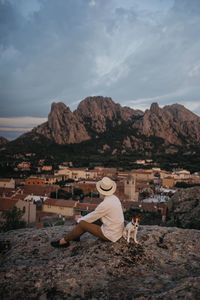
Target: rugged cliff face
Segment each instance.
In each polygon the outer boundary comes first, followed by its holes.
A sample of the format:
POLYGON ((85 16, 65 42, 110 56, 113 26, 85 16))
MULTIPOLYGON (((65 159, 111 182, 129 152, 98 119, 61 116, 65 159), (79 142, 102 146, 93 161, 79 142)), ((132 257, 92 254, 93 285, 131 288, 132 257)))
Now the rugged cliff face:
POLYGON ((74 143, 81 142, 90 138, 84 126, 70 110, 65 104, 61 103, 52 103, 51 111, 48 117, 48 121, 34 129, 35 132, 41 134, 59 144, 69 144, 74 143))
POLYGON ((89 97, 82 101, 80 103, 75 111, 71 112, 69 108, 64 103, 53 103, 51 109, 47 122, 34 129, 33 132, 41 134, 59 144, 68 144, 79 143, 88 140, 95 140, 104 136, 109 136, 110 143, 105 150, 104 144, 100 151, 115 150, 118 141, 121 146, 120 151, 124 152, 136 150, 144 151, 147 150, 154 151, 156 138, 157 142, 156 148, 158 149, 158 143, 167 151, 172 153, 177 151, 178 147, 186 147, 190 148, 191 145, 199 145, 200 141, 200 118, 182 106, 177 104, 160 108, 157 103, 153 103, 150 108, 144 112, 127 107, 123 107, 119 104, 114 103, 111 98, 96 96, 98 97, 89 97))
POLYGON ((105 132, 107 130, 113 127, 120 126, 124 122, 128 123, 133 121, 134 116, 139 116, 144 114, 138 110, 134 110, 128 107, 123 107, 119 104, 114 103, 111 98, 103 97, 89 97, 82 101, 81 101, 77 109, 74 113, 80 121, 86 127, 89 132, 91 131, 96 133, 96 134, 105 132))
POLYGON ((197 155, 200 148, 200 118, 182 106, 177 104, 160 108, 157 103, 153 103, 150 108, 144 112, 127 107, 123 107, 119 104, 114 103, 111 98, 97 96, 95 97, 89 97, 81 102, 73 113, 64 103, 53 103, 51 109, 47 122, 33 129, 32 131, 22 135, 16 140, 9 143, 5 147, 14 151, 18 151, 18 149, 25 149, 29 152, 37 151, 46 147, 49 153, 51 149, 54 154, 56 148, 58 152, 62 153, 64 144, 66 147, 65 154, 68 150, 68 154, 85 155, 89 156, 106 154, 107 156, 118 155, 142 154, 146 156, 180 153, 188 155, 197 155), (51 145, 47 147, 44 145, 51 145))
POLYGON ((199 299, 200 289, 200 263, 199 259, 200 237, 200 231, 193 230, 152 226, 140 226, 138 233, 139 246, 133 243, 127 244, 123 238, 116 243, 104 242, 97 239, 88 234, 83 235, 80 242, 72 242, 68 249, 55 249, 50 246, 51 239, 60 238, 72 227, 59 226, 40 230, 32 229, 12 231, 1 235, 0 239, 1 251, 1 283, 0 292, 2 300, 21 299, 37 299, 41 300, 50 299, 125 299, 129 300, 154 299, 174 299, 199 299), (10 249, 2 249, 6 242, 10 245, 10 249))
POLYGON ((157 103, 153 103, 150 108, 150 110, 147 110, 145 113, 141 123, 139 121, 137 124, 138 127, 145 136, 155 136, 163 138, 166 145, 172 144, 181 146, 186 143, 186 144, 195 143, 193 142, 200 143, 200 118, 187 109, 183 105, 176 104, 169 106, 165 106, 162 110, 157 103))

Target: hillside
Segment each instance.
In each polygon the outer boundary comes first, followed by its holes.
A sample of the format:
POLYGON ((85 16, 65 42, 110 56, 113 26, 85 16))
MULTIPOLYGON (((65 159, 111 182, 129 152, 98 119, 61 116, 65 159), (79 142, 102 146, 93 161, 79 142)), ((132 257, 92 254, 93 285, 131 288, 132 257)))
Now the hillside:
POLYGON ((51 160, 57 161, 68 160, 80 162, 79 166, 83 165, 88 166, 87 162, 102 162, 102 159, 109 166, 117 166, 116 162, 125 163, 126 167, 129 161, 133 161, 139 158, 152 158, 157 161, 162 163, 162 167, 166 168, 171 163, 183 167, 190 168, 191 163, 191 170, 198 171, 197 166, 199 160, 200 146, 200 118, 182 105, 176 104, 160 108, 157 103, 153 103, 150 108, 144 112, 116 104, 111 98, 105 97, 98 96, 94 97, 89 97, 80 102, 76 110, 73 112, 62 102, 56 103, 52 103, 51 110, 48 116, 48 121, 36 127, 30 132, 23 134, 17 139, 2 146, 0 154, 1 159, 10 159, 18 153, 36 153, 39 157, 44 154, 51 160))
POLYGON ((5 138, 1 136, 0 137, 0 145, 4 145, 8 143, 9 141, 5 138))
POLYGON ((140 244, 136 245, 132 242, 128 245, 123 238, 115 243, 103 242, 86 234, 81 238, 81 242, 72 242, 68 249, 58 249, 50 247, 50 240, 61 237, 72 227, 59 226, 45 229, 24 229, 5 233, 0 235, 1 255, 1 284, 0 291, 2 300, 29 299, 51 300, 72 299, 124 299, 131 300, 152 299, 172 300, 181 299, 190 299, 195 300, 199 299, 200 289, 200 262, 199 258, 200 238, 200 231, 193 230, 152 226, 140 226, 138 233, 138 240, 140 244), (10 246, 10 250, 2 250, 6 240, 10 246))

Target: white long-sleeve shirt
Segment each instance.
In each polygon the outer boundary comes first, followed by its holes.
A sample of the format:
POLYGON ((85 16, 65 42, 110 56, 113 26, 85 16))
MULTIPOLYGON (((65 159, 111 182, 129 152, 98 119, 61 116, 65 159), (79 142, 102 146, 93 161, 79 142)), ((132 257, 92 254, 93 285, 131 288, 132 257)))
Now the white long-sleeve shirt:
POLYGON ((78 223, 82 220, 84 220, 90 223, 92 223, 99 219, 101 219, 102 223, 101 229, 105 237, 114 242, 121 238, 124 226, 124 217, 120 200, 114 195, 110 196, 106 196, 102 202, 98 205, 94 211, 78 219, 78 223))

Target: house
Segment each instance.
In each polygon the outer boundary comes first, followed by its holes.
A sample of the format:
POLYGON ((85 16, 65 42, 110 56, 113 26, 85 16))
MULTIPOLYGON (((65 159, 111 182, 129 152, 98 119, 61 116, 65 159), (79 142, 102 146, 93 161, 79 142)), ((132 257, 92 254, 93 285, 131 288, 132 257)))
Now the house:
POLYGON ((162 187, 169 188, 170 188, 174 187, 175 181, 173 177, 171 176, 167 176, 169 177, 162 178, 162 187))
POLYGON ((85 169, 73 168, 70 170, 72 171, 71 176, 72 179, 77 180, 82 179, 86 179, 86 171, 85 169))
POLYGON ((60 188, 59 186, 54 184, 55 185, 39 184, 28 184, 22 187, 21 188, 21 193, 23 193, 33 195, 46 196, 50 197, 51 193, 51 192, 55 192, 60 188))
POLYGON ((75 183, 74 185, 75 187, 81 189, 85 195, 86 194, 91 193, 91 192, 97 194, 98 192, 96 188, 96 183, 95 181, 91 182, 93 181, 82 181, 78 183, 75 183))
POLYGON ((44 175, 43 178, 45 179, 45 183, 48 184, 54 184, 65 179, 63 177, 62 175, 44 175))
POLYGON ((162 216, 162 221, 164 222, 166 220, 167 210, 167 204, 165 203, 158 203, 134 202, 134 203, 131 201, 124 201, 126 202, 122 202, 122 207, 125 212, 126 210, 134 207, 135 208, 139 208, 141 212, 161 212, 162 216))
POLYGON ((16 190, 14 189, 4 187, 0 187, 0 197, 5 197, 3 198, 7 197, 8 198, 13 196, 16 192, 16 190))
POLYGON ((11 178, 1 178, 0 181, 0 187, 3 188, 7 188, 14 189, 15 187, 15 180, 11 178))
POLYGON ((36 220, 36 205, 24 201, 19 199, 5 198, 0 197, 0 212, 6 211, 15 206, 21 210, 24 211, 24 216, 23 214, 22 218, 27 224, 34 223, 36 220))
POLYGON ((47 198, 43 203, 43 211, 46 212, 54 213, 67 217, 72 217, 74 214, 74 209, 77 203, 76 201, 70 200, 57 199, 51 198, 47 198))
POLYGON ((128 171, 118 171, 118 176, 117 174, 118 179, 123 179, 127 178, 130 172, 128 171))
POLYGON ((135 163, 138 164, 143 164, 144 165, 145 164, 145 160, 136 160, 135 163))
POLYGON ((185 170, 176 170, 172 173, 174 176, 175 181, 181 181, 183 179, 190 179, 191 177, 191 175, 189 171, 185 170))
POLYGON ((131 175, 137 179, 135 180, 149 181, 154 179, 154 172, 153 170, 137 169, 138 170, 133 170, 131 171, 131 175))
POLYGON ((50 166, 52 165, 48 166, 44 165, 46 166, 42 166, 42 171, 52 171, 52 166, 50 166))
POLYGON ((53 174, 56 176, 62 176, 63 180, 68 180, 66 179, 72 178, 72 170, 67 167, 60 167, 60 169, 53 174))
POLYGON ((19 163, 17 166, 17 168, 25 171, 29 171, 30 170, 30 166, 31 166, 30 162, 22 161, 24 162, 19 163))
POLYGON ((41 185, 45 184, 45 180, 44 178, 30 177, 31 178, 27 178, 25 181, 25 185, 41 185))
POLYGON ((97 165, 94 169, 95 172, 97 172, 97 177, 100 178, 105 177, 103 176, 109 177, 113 179, 117 177, 117 168, 106 168, 98 166, 97 165))

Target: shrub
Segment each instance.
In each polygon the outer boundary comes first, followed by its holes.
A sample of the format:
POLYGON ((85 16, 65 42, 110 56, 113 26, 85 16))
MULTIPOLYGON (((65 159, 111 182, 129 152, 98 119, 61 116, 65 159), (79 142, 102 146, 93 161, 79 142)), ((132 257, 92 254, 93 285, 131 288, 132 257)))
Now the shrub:
POLYGON ((22 219, 23 216, 25 211, 20 210, 20 209, 15 206, 13 206, 8 210, 3 212, 2 215, 3 221, 1 225, 1 231, 6 231, 11 230, 18 229, 26 227, 26 222, 23 220, 22 219))
POLYGON ((61 220, 59 221, 58 221, 53 225, 56 226, 61 226, 65 224, 65 221, 61 220))

